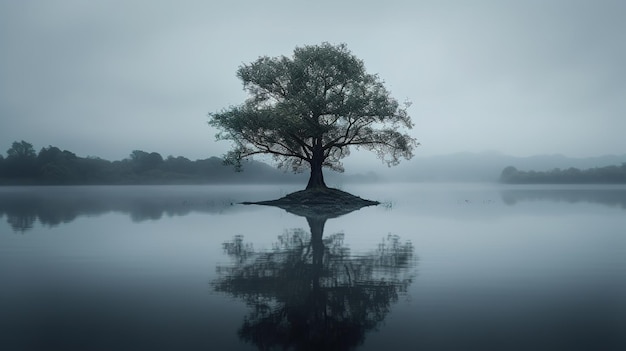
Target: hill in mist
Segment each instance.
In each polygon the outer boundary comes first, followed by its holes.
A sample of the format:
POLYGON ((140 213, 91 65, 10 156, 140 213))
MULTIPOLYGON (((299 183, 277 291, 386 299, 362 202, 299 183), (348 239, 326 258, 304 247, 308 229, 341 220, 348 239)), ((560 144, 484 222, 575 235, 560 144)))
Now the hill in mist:
POLYGON ((582 169, 619 165, 626 162, 626 154, 583 158, 574 158, 561 155, 541 155, 526 157, 509 156, 493 152, 483 153, 457 153, 445 155, 424 157, 415 157, 410 161, 393 168, 376 173, 382 178, 389 181, 448 182, 497 182, 503 169, 509 166, 513 166, 520 170, 549 171, 557 168, 566 169, 572 167, 582 169))

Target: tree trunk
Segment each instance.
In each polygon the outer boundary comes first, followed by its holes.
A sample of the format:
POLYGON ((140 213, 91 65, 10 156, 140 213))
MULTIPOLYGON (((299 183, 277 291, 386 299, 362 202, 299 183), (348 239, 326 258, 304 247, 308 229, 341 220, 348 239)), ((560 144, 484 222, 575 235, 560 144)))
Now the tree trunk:
POLYGON ((322 166, 324 159, 322 147, 321 148, 321 142, 315 146, 310 164, 311 171, 309 180, 306 189, 323 188, 327 188, 324 179, 322 171, 322 166))

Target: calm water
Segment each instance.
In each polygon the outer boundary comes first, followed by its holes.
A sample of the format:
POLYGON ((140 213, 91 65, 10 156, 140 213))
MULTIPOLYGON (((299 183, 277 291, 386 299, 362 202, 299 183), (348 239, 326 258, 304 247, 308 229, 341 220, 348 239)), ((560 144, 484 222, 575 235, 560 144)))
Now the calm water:
POLYGON ((461 350, 626 350, 626 187, 506 187, 494 185, 405 184, 392 186, 346 186, 344 190, 384 203, 335 218, 304 218, 273 207, 237 205, 239 201, 272 199, 298 189, 287 186, 264 187, 174 186, 69 187, 0 187, 0 350, 255 350, 260 349, 461 350))

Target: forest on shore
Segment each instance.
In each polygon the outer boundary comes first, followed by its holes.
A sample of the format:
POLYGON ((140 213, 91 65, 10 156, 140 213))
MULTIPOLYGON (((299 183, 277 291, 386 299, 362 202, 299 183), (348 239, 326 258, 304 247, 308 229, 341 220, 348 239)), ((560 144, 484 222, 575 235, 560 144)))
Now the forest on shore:
POLYGON ((500 181, 504 183, 515 184, 612 184, 626 183, 626 163, 622 163, 621 166, 614 165, 587 169, 582 170, 577 168, 560 169, 556 168, 550 171, 538 172, 540 171, 521 171, 512 166, 507 167, 501 172, 500 181))
POLYGON ((54 146, 43 147, 38 153, 31 143, 24 141, 16 142, 7 150, 7 156, 0 155, 0 185, 81 185, 126 184, 193 184, 254 182, 255 183, 279 183, 302 182, 302 175, 295 175, 278 170, 262 162, 252 161, 242 163, 244 172, 236 172, 233 166, 225 165, 221 158, 213 157, 193 161, 181 156, 170 156, 163 158, 159 153, 135 150, 130 153, 129 157, 122 160, 111 161, 96 157, 80 157, 68 150, 62 150, 54 146))
MULTIPOLYGON (((211 157, 194 161, 181 156, 170 156, 164 157, 158 153, 134 150, 125 159, 113 161, 91 156, 81 157, 70 151, 53 146, 43 147, 37 152, 31 143, 24 141, 16 142, 7 150, 6 156, 0 154, 0 185, 114 185, 147 184, 217 184, 256 183, 263 184, 294 183, 299 184, 306 183, 307 174, 294 174, 277 169, 265 163, 257 161, 242 162, 243 172, 237 172, 232 165, 226 165, 220 157, 211 157)), ((505 167, 500 173, 499 181, 508 184, 626 184, 626 162, 620 166, 615 165, 602 167, 582 168, 556 168, 545 171, 524 171, 512 166, 505 167)), ((495 181, 499 170, 495 161, 481 160, 480 155, 471 155, 465 158, 456 157, 449 160, 443 158, 419 161, 420 168, 405 170, 403 181, 431 181, 426 176, 423 180, 418 176, 434 170, 449 176, 455 168, 468 176, 464 179, 454 179, 454 181, 495 181), (482 177, 471 177, 471 173, 480 171, 487 174, 482 177), (486 176, 493 173, 493 178, 486 176)), ((377 182, 381 180, 379 176, 371 172, 367 174, 342 175, 343 179, 355 182, 377 182)), ((498 162, 515 162, 519 159, 505 159, 498 162)), ((331 172, 326 175, 330 178, 337 177, 336 173, 331 172)), ((575 159, 568 159, 560 163, 568 163, 576 161, 575 159)))

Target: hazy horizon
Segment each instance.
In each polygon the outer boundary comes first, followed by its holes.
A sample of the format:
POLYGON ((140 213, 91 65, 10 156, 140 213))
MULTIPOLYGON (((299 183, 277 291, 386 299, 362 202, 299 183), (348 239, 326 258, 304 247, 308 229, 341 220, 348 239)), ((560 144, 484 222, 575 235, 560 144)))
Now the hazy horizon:
MULTIPOLYGON (((417 151, 413 158, 409 160, 402 160, 400 164, 410 162, 415 159, 434 158, 441 157, 470 155, 492 155, 516 158, 551 157, 562 157, 576 159, 597 158, 615 156, 626 156, 626 151, 585 156, 574 156, 561 153, 548 153, 550 152, 522 155, 512 154, 494 150, 468 151, 463 150, 429 154, 419 154, 420 145, 417 149, 417 151)), ((108 158, 98 154, 85 154, 78 150, 67 149, 55 144, 46 144, 31 140, 16 139, 6 143, 6 149, 0 149, 0 153, 3 157, 7 157, 7 151, 13 142, 19 142, 24 141, 31 144, 37 154, 43 148, 53 147, 72 152, 79 157, 95 157, 110 161, 114 161, 126 159, 130 157, 132 151, 137 150, 148 152, 157 152, 164 158, 170 156, 177 157, 181 156, 193 161, 215 157, 222 158, 224 154, 208 154, 194 158, 184 154, 175 154, 167 151, 163 152, 147 149, 129 149, 127 153, 118 158, 108 158)), ((349 160, 353 158, 367 159, 373 163, 369 164, 382 162, 374 155, 367 151, 355 150, 352 154, 342 161, 346 163, 354 163, 349 160)), ((268 155, 255 155, 252 159, 273 165, 273 162, 268 155)), ((110 154, 105 151, 104 154, 110 154)))
MULTIPOLYGON (((312 8, 302 2, 270 1, 261 3, 184 1, 174 3, 160 2, 89 1, 57 1, 1 2, 0 7, 0 45, 5 49, 0 61, 0 151, 4 153, 14 141, 31 141, 37 150, 50 144, 85 156, 96 156, 110 160, 122 159, 135 149, 196 159, 223 155, 230 146, 225 142, 214 142, 215 130, 207 125, 208 113, 242 103, 246 96, 235 74, 238 67, 261 56, 290 56, 295 47, 325 42, 346 43, 349 49, 364 62, 368 72, 379 74, 395 98, 414 102, 409 112, 416 126, 409 133, 422 144, 415 152, 416 158, 463 152, 494 152, 521 157, 543 154, 583 157, 625 154, 626 70, 626 45, 621 37, 626 30, 626 3, 618 1, 531 1, 521 2, 483 1, 468 3, 460 1, 390 1, 381 6, 373 2, 319 2, 312 8)), ((375 171, 387 168, 366 152, 353 152, 345 161, 347 170, 365 165, 375 171)))
MULTIPOLYGON (((326 168, 324 172, 329 187, 342 186, 348 183, 381 182, 499 182, 503 171, 511 165, 520 171, 550 172, 550 182, 572 182, 573 180, 555 180, 553 171, 558 172, 572 168, 582 170, 595 170, 593 174, 589 173, 586 178, 579 178, 573 182, 588 183, 616 183, 615 178, 597 178, 601 174, 607 177, 604 167, 622 167, 626 162, 626 154, 601 156, 584 158, 572 158, 555 154, 548 154, 525 157, 518 157, 495 152, 461 152, 431 156, 418 156, 395 167, 380 166, 381 162, 370 154, 370 159, 360 158, 348 158, 345 164, 345 176, 326 168)), ((220 167, 223 163, 218 160, 211 160, 215 155, 196 160, 190 159, 183 165, 177 157, 185 155, 161 155, 162 164, 149 166, 132 154, 122 159, 109 159, 108 168, 101 168, 96 172, 91 172, 88 157, 75 150, 67 150, 84 159, 86 168, 81 167, 82 161, 69 167, 69 182, 77 184, 171 184, 230 183, 290 183, 297 180, 305 183, 310 171, 306 169, 295 176, 291 170, 278 168, 271 158, 254 157, 262 164, 244 162, 243 173, 235 173, 235 168, 231 166, 220 167), (141 171, 126 173, 127 169, 116 162, 122 160, 134 163, 133 169, 146 171, 146 167, 154 167, 158 172, 145 174, 141 171), (91 178, 76 174, 72 177, 73 172, 91 174, 91 178), (169 160, 169 156, 174 156, 174 160, 169 160)), ((58 179, 46 179, 38 170, 35 182, 68 184, 58 179)), ((140 150, 146 155, 152 150, 140 150)), ((624 176, 621 180, 616 182, 624 183, 624 176)))

